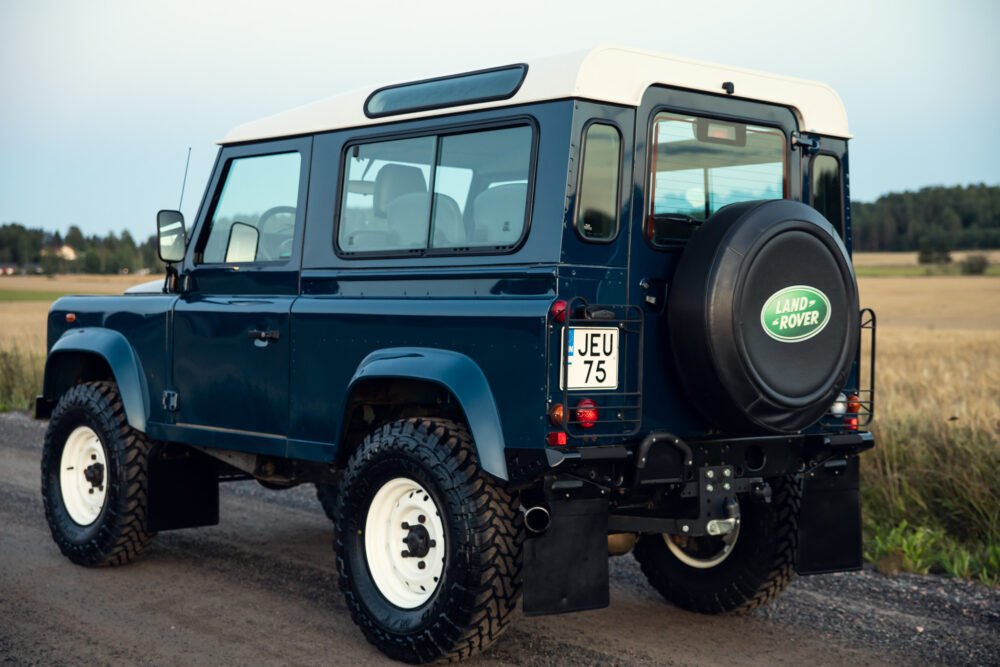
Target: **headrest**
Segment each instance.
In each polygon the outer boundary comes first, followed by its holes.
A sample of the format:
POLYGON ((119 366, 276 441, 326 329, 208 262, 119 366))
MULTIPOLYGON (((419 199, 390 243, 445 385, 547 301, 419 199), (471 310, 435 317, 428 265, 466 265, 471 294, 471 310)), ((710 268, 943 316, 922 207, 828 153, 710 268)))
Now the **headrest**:
POLYGON ((375 215, 384 217, 386 213, 386 205, 391 201, 405 194, 420 193, 426 192, 427 188, 422 171, 417 167, 395 164, 387 164, 382 166, 375 178, 373 194, 373 211, 375 215))

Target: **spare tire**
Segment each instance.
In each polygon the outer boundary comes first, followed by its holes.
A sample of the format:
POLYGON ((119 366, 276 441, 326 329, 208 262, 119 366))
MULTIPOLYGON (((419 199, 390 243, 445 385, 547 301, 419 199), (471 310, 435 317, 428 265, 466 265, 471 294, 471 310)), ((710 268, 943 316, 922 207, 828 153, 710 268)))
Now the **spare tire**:
POLYGON ((716 428, 726 432, 764 431, 783 433, 799 432, 818 421, 828 410, 848 378, 858 344, 859 316, 857 285, 848 252, 835 229, 820 213, 805 204, 788 200, 744 202, 726 206, 709 218, 692 236, 682 255, 669 290, 668 329, 676 367, 683 387, 699 412, 716 428))

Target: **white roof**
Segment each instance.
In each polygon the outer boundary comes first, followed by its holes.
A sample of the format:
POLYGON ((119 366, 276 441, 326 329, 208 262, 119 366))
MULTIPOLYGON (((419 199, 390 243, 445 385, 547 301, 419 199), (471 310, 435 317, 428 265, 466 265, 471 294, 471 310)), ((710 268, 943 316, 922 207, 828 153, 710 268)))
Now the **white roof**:
POLYGON ((721 94, 723 82, 733 82, 735 89, 734 97, 779 104, 793 108, 803 131, 849 139, 846 111, 837 93, 826 84, 651 52, 614 46, 602 46, 589 51, 550 57, 528 63, 528 72, 523 84, 514 96, 508 99, 374 118, 365 116, 363 107, 368 96, 380 86, 372 86, 338 95, 241 125, 231 130, 220 143, 226 144, 315 133, 481 109, 568 98, 579 98, 637 107, 649 85, 657 84, 721 94))

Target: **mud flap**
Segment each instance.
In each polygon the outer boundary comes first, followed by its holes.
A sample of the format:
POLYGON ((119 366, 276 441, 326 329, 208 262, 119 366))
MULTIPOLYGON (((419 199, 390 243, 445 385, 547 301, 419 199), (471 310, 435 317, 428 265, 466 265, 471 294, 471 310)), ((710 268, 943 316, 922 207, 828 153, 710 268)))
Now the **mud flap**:
POLYGON ((855 454, 842 458, 830 459, 806 476, 804 481, 801 507, 798 522, 799 528, 796 570, 799 574, 817 574, 833 572, 859 570, 862 565, 862 532, 859 487, 859 458, 855 454))
POLYGON ((168 450, 158 447, 150 458, 148 487, 149 499, 149 528, 152 532, 219 524, 219 494, 217 468, 214 459, 200 452, 185 447, 168 450))
POLYGON ((576 499, 550 502, 551 524, 547 531, 537 536, 530 537, 525 541, 524 554, 523 610, 526 615, 554 614, 601 608, 609 605, 609 580, 607 538, 608 505, 605 499, 576 499))

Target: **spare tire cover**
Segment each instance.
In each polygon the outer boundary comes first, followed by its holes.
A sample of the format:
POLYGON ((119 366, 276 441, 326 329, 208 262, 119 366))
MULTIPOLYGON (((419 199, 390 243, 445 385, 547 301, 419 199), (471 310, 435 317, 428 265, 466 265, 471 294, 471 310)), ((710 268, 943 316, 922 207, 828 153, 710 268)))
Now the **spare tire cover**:
POLYGON ((726 206, 709 218, 692 236, 681 257, 669 290, 668 330, 676 368, 685 391, 700 413, 715 427, 732 433, 749 430, 788 433, 800 431, 821 419, 846 383, 858 345, 858 296, 854 272, 846 248, 832 225, 817 210, 793 200, 748 201, 726 206))

